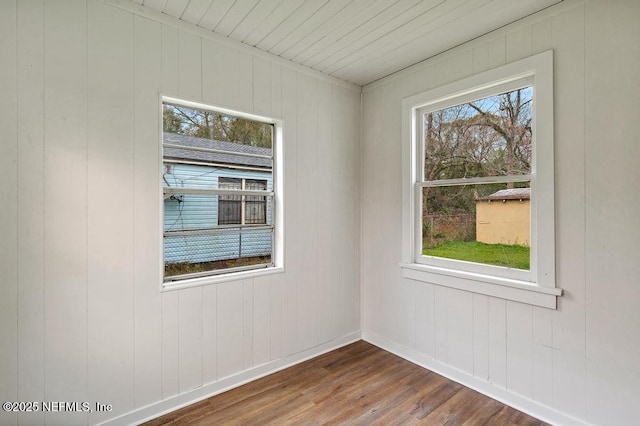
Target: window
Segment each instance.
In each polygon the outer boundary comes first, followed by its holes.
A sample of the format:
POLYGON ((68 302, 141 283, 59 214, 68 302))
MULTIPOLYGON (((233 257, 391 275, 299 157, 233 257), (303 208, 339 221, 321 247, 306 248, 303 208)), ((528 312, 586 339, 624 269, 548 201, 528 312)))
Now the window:
POLYGON ((279 157, 282 136, 281 121, 165 97, 162 100, 163 123, 161 184, 163 197, 163 272, 165 289, 215 282, 235 277, 246 277, 262 273, 282 270, 282 209, 275 208, 282 203, 281 167, 279 157))
MULTIPOLYGON (((243 200, 245 207, 243 214, 243 219, 245 224, 266 224, 266 212, 267 200, 265 196, 247 195, 243 200)), ((263 180, 256 180, 246 179, 242 181, 246 190, 265 191, 267 188, 267 181, 263 180)))
MULTIPOLYGON (((263 196, 247 195, 243 196, 235 195, 220 195, 218 198, 218 225, 233 224, 266 224, 266 217, 267 199, 263 196)), ((218 186, 221 189, 241 189, 263 191, 267 191, 267 181, 252 179, 219 177, 218 186)))
POLYGON ((403 203, 403 273, 405 277, 554 308, 560 290, 555 288, 555 264, 553 184, 553 137, 552 52, 546 52, 404 99, 403 104, 404 174, 403 203))
MULTIPOLYGON (((218 225, 238 224, 242 224, 242 196, 238 195, 218 195, 218 225)), ((221 189, 225 189, 238 190, 242 189, 242 179, 238 178, 231 178, 219 177, 218 182, 218 187, 221 189)))

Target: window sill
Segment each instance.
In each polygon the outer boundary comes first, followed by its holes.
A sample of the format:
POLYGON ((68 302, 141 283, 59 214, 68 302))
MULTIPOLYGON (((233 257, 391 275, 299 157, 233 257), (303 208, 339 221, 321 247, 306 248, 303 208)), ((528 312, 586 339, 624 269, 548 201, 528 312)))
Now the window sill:
POLYGON ((251 279, 272 274, 284 273, 284 267, 280 266, 250 270, 210 276, 197 278, 187 279, 180 281, 168 283, 162 283, 161 287, 161 291, 171 291, 194 287, 217 284, 247 279, 251 279))
POLYGON ((543 287, 524 281, 504 278, 420 264, 400 263, 404 278, 486 295, 556 310, 557 297, 562 295, 562 289, 556 288, 543 287))

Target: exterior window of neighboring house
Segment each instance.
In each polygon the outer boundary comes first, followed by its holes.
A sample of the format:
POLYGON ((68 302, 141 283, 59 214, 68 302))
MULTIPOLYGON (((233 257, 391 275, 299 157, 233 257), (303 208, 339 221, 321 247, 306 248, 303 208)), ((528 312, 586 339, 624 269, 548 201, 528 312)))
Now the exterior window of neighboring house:
POLYGON ((553 176, 553 139, 552 52, 545 52, 408 98, 403 101, 405 174, 403 213, 405 218, 403 234, 405 244, 402 264, 405 277, 553 308, 560 290, 555 288, 553 176))
MULTIPOLYGON (((265 224, 267 219, 266 211, 267 205, 267 197, 251 195, 244 196, 236 195, 220 195, 218 198, 218 225, 237 224, 265 224)), ((218 186, 221 189, 239 189, 267 191, 267 180, 219 177, 218 186)))
MULTIPOLYGON (((238 195, 218 195, 218 225, 238 224, 242 224, 242 196, 238 195)), ((239 190, 242 189, 242 183, 243 179, 239 178, 232 178, 218 177, 218 188, 223 189, 239 190)))
MULTIPOLYGON (((246 224, 262 224, 266 223, 266 211, 267 201, 265 196, 246 195, 245 197, 244 222, 246 224)), ((249 190, 264 191, 267 187, 267 180, 245 179, 243 182, 245 189, 249 190)))
POLYGON ((163 196, 163 288, 171 288, 212 283, 229 279, 230 275, 248 277, 258 274, 282 271, 282 209, 275 206, 282 206, 281 151, 282 129, 279 120, 217 108, 211 106, 165 97, 162 104, 163 122, 161 183, 163 196))

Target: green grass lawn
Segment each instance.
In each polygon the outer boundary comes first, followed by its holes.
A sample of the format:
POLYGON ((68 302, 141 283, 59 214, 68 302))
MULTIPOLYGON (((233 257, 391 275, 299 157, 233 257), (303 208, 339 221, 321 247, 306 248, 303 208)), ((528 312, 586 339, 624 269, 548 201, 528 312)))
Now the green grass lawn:
POLYGON ((530 266, 530 248, 525 246, 496 244, 487 244, 473 241, 469 242, 459 241, 449 241, 431 249, 424 249, 422 254, 426 255, 467 261, 521 269, 529 270, 530 266))

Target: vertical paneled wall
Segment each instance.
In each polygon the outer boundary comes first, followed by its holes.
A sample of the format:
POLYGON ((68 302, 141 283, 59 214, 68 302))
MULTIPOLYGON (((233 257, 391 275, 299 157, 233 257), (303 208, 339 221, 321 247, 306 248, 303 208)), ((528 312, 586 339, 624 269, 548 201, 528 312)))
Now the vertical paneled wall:
POLYGON ((640 177, 639 113, 640 33, 636 22, 640 17, 640 3, 631 0, 575 2, 534 16, 459 47, 391 77, 364 88, 363 139, 363 235, 363 334, 458 374, 482 388, 533 413, 564 422, 575 420, 598 424, 631 424, 638 421, 633 397, 640 394, 640 323, 637 246, 640 230, 637 219, 640 203, 635 183, 640 177), (402 98, 548 49, 554 49, 556 236, 557 283, 565 291, 555 311, 401 278, 399 265, 401 252, 401 148, 400 107, 402 98))
POLYGON ((290 67, 281 62, 182 28, 150 15, 135 14, 97 0, 0 1, 0 127, 2 131, 0 231, 0 271, 2 295, 0 299, 0 396, 3 401, 95 401, 112 404, 111 412, 0 413, 0 424, 96 424, 224 380, 225 386, 234 385, 234 376, 262 367, 280 365, 359 335, 360 159, 359 155, 360 103, 359 88, 290 67), (257 278, 161 293, 161 218, 159 189, 160 93, 284 120, 285 202, 285 273, 257 278))

